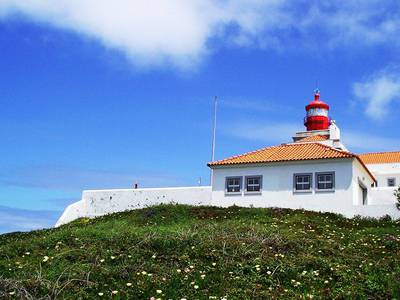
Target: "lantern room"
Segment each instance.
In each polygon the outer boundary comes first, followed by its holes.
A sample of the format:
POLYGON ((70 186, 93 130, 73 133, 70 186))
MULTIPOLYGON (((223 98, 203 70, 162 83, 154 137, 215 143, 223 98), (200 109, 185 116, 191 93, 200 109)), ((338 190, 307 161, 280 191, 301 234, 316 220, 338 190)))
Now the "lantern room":
POLYGON ((330 120, 328 115, 329 109, 329 105, 324 102, 320 99, 320 92, 317 88, 314 93, 314 100, 306 106, 306 110, 307 114, 305 118, 304 123, 308 131, 319 130, 327 130, 330 124, 330 120))

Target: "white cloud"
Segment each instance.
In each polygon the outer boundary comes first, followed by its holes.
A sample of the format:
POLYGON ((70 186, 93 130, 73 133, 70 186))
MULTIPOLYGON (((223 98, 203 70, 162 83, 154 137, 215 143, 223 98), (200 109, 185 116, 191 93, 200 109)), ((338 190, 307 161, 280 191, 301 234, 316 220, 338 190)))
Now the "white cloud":
POLYGON ((238 122, 240 123, 231 124, 228 126, 221 129, 223 133, 237 138, 250 140, 264 142, 268 144, 279 143, 283 143, 292 142, 291 138, 295 133, 299 131, 304 130, 299 124, 293 123, 276 123, 254 122, 238 122))
MULTIPOLYGON (((292 142, 292 138, 296 132, 303 131, 306 129, 297 123, 284 122, 276 123, 261 122, 238 122, 221 129, 222 133, 236 138, 260 142, 263 142, 267 145, 273 145, 292 142)), ((358 130, 342 130, 342 134, 341 139, 344 145, 351 151, 358 153, 374 151, 382 151, 399 150, 399 142, 397 138, 386 137, 358 130)))
POLYGON ((176 0, 60 0, 56 1, 50 0, 2 0, 0 4, 0 15, 9 16, 18 13, 25 14, 35 20, 51 24, 57 27, 70 30, 98 40, 105 46, 122 51, 137 64, 149 65, 170 62, 184 68, 196 64, 208 51, 207 42, 210 37, 224 34, 228 26, 237 26, 236 36, 241 36, 250 39, 252 35, 256 34, 265 22, 261 13, 265 9, 271 9, 269 17, 278 6, 286 0, 271 0, 267 1, 255 0, 246 1, 176 0))
POLYGON ((339 1, 329 0, 323 1, 253 0, 72 0, 1 0, 0 5, 0 17, 6 18, 18 14, 22 14, 36 21, 74 32, 98 41, 108 48, 117 50, 125 54, 133 63, 146 66, 170 64, 183 68, 190 68, 198 64, 202 58, 213 50, 211 41, 217 40, 221 42, 243 47, 256 46, 280 49, 305 47, 318 45, 317 49, 347 44, 351 46, 385 44, 392 46, 399 45, 400 25, 399 5, 397 1, 357 0, 339 1))
POLYGON ((383 70, 374 74, 363 81, 355 83, 353 86, 353 93, 358 99, 365 102, 366 106, 366 112, 368 116, 374 119, 381 119, 388 115, 393 102, 400 99, 400 84, 399 73, 387 70, 383 70))
POLYGON ((355 131, 349 130, 351 131, 343 131, 342 136, 342 141, 346 147, 353 151, 358 153, 374 151, 384 151, 399 150, 399 138, 384 137, 384 136, 367 133, 360 131, 355 131))

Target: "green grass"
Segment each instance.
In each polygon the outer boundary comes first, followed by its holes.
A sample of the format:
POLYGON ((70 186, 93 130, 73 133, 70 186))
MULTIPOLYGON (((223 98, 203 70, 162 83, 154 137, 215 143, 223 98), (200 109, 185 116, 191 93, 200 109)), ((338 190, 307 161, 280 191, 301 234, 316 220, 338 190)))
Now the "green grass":
POLYGON ((0 235, 0 298, 9 299, 32 298, 103 299, 182 299, 294 299, 400 299, 400 223, 387 218, 379 220, 357 218, 347 219, 334 214, 309 212, 300 210, 276 209, 194 207, 178 205, 163 205, 145 209, 115 214, 91 220, 82 219, 57 229, 0 235))

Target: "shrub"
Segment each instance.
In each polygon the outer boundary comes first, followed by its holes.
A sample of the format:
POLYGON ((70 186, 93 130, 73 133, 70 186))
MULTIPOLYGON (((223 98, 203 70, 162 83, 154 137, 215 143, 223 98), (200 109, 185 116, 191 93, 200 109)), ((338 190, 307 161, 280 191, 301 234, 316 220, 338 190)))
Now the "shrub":
POLYGON ((395 197, 397 198, 396 205, 397 209, 399 209, 400 211, 400 185, 394 192, 395 197))

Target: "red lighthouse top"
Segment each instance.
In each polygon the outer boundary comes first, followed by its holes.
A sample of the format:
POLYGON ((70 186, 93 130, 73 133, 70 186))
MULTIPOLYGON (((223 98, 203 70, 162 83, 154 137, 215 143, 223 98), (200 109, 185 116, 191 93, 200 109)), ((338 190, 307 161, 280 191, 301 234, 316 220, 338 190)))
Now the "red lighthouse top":
POLYGON ((327 130, 330 124, 330 120, 328 114, 329 109, 329 105, 324 102, 320 99, 320 91, 317 89, 314 94, 314 100, 306 106, 307 115, 303 124, 307 127, 307 131, 318 130, 327 130))

